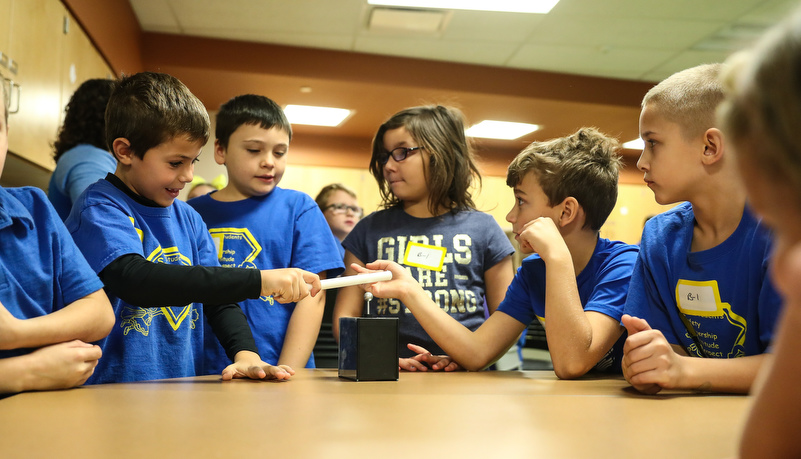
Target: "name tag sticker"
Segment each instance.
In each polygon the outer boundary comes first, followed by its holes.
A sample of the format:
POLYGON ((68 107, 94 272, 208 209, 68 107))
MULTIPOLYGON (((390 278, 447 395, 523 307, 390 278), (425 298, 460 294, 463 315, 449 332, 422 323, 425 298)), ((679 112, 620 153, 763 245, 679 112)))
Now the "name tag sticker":
POLYGON ((682 312, 689 313, 709 313, 719 311, 719 294, 717 290, 717 283, 714 281, 698 282, 683 280, 678 280, 676 296, 679 308, 682 312))
POLYGON ((428 269, 441 272, 447 250, 443 247, 434 246, 421 244, 413 242, 409 242, 406 247, 403 263, 409 266, 428 269))

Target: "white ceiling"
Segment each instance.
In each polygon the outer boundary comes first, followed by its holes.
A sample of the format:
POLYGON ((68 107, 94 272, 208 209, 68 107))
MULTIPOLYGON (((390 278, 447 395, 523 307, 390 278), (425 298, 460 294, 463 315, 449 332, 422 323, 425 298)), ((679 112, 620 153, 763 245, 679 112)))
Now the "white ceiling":
POLYGON ((701 63, 722 61, 732 52, 786 15, 799 2, 788 0, 561 0, 547 15, 466 11, 458 10, 442 12, 440 29, 434 32, 402 30, 371 30, 369 26, 374 7, 360 0, 129 0, 145 32, 157 32, 386 55, 644 81, 658 81, 675 72, 701 63))

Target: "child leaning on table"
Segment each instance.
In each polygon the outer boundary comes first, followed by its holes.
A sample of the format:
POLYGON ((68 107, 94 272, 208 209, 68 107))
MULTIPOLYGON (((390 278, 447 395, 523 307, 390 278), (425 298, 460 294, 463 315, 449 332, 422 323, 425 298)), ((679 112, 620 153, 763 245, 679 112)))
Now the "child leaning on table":
MULTIPOLYGON (((102 284, 78 250, 59 217, 42 191, 32 187, 0 189, 0 394, 34 390, 62 389, 81 385, 91 376, 102 354, 99 346, 88 344, 106 336, 115 322, 102 284)), ((0 97, 0 175, 4 165, 8 147, 8 118, 6 89, 4 84, 0 97)))
MULTIPOLYGON (((229 183, 223 189, 189 201, 190 205, 202 216, 217 245, 218 257, 222 266, 263 269, 294 267, 319 274, 320 278, 335 277, 345 268, 337 250, 338 244, 317 204, 305 193, 277 187, 285 171, 292 129, 281 107, 267 97, 249 94, 235 97, 221 106, 216 121, 215 161, 227 167, 229 183)), ((261 357, 268 363, 298 367, 315 367, 312 352, 324 313, 325 291, 313 297, 308 296, 295 303, 274 304, 274 298, 264 296, 242 302, 241 306, 253 331, 261 357)), ((226 366, 228 360, 219 342, 207 334, 205 349, 206 373, 216 373, 226 366)))
MULTIPOLYGON (((490 312, 496 309, 513 277, 512 254, 514 249, 501 228, 490 215, 476 210, 470 190, 474 178, 481 180, 464 132, 464 121, 461 112, 453 108, 441 106, 422 106, 402 110, 381 125, 374 139, 370 169, 379 186, 384 208, 360 220, 344 241, 346 266, 382 259, 404 262, 439 308, 473 331, 485 320, 485 303, 490 312), (439 255, 424 264, 408 258, 406 248, 416 243, 419 250, 426 250, 439 255)), ((420 345, 436 354, 443 352, 401 301, 383 298, 373 302, 370 314, 399 318, 399 367, 406 371, 426 370, 426 366, 415 357, 422 349, 414 345, 420 345)), ((338 339, 338 317, 361 317, 364 305, 362 288, 353 285, 338 292, 333 321, 334 336, 338 339)), ((354 274, 354 267, 349 267, 345 275, 354 274)))
POLYGON ((801 404, 801 360, 797 357, 801 344, 801 283, 801 156, 798 140, 798 127, 801 123, 801 90, 797 84, 801 79, 801 10, 797 10, 788 20, 772 29, 746 54, 731 58, 731 69, 723 74, 729 94, 719 113, 724 131, 734 148, 752 207, 772 229, 776 244, 772 259, 771 275, 784 297, 786 305, 773 342, 771 358, 763 367, 755 387, 756 396, 742 435, 740 454, 741 459, 758 458, 763 459, 801 457, 801 440, 799 436, 801 404))
POLYGON ((508 168, 507 185, 514 188, 515 204, 507 216, 523 252, 534 254, 524 260, 498 309, 473 333, 443 313, 401 266, 382 260, 367 264, 367 269, 355 267, 358 272, 387 268, 393 272, 393 280, 363 287, 379 298, 398 298, 409 308, 423 327, 450 357, 431 356, 427 359, 434 369, 448 368, 451 359, 468 370, 481 370, 503 355, 532 321, 540 320, 544 325, 555 372, 560 378, 576 378, 591 370, 619 373, 624 339, 620 323, 631 274, 638 252, 638 247, 599 237, 599 230, 616 204, 619 166, 618 142, 591 128, 583 128, 570 136, 531 144, 516 157, 508 168))
POLYGON ((260 360, 250 329, 240 308, 235 302, 270 294, 280 302, 296 301, 310 294, 306 283, 313 284, 312 295, 320 288, 318 276, 298 269, 264 271, 219 267, 216 248, 200 215, 185 203, 176 199, 181 189, 192 181, 194 164, 209 136, 209 118, 201 102, 177 79, 165 74, 145 72, 122 78, 111 96, 106 114, 107 140, 118 162, 116 171, 89 187, 75 204, 66 224, 90 265, 100 276, 113 305, 118 324, 102 343, 104 357, 90 383, 131 381, 203 375, 204 328, 199 315, 204 314, 233 363, 222 371, 223 380, 238 377, 288 379, 293 372, 290 367, 272 366, 260 360))
POLYGON ((639 128, 645 147, 637 164, 659 204, 688 201, 647 221, 643 233, 640 253, 633 273, 623 321, 629 334, 624 350, 623 371, 627 380, 642 393, 656 393, 663 389, 683 389, 743 393, 748 391, 765 357, 780 308, 780 300, 767 276, 768 258, 771 250, 770 235, 746 202, 746 191, 724 137, 715 122, 715 110, 725 95, 718 78, 722 65, 711 63, 676 73, 650 90, 643 99, 639 128))

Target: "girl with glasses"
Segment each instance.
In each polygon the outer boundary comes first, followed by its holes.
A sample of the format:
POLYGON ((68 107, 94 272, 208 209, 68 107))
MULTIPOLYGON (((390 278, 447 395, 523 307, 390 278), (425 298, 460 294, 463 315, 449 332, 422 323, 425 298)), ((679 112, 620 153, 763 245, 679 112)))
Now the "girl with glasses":
MULTIPOLYGON (((370 170, 378 184, 382 200, 382 209, 362 219, 344 240, 346 275, 356 274, 352 262, 360 265, 380 259, 394 261, 406 267, 439 307, 471 330, 477 329, 502 300, 514 274, 511 257, 515 249, 492 216, 476 210, 470 190, 473 180, 482 181, 464 132, 464 118, 457 109, 441 106, 424 106, 406 109, 394 115, 379 128, 373 142, 370 170)), ((444 352, 433 341, 403 304, 395 299, 376 299, 370 310, 371 316, 399 318, 399 367, 407 371, 427 370, 444 352)), ((340 289, 334 313, 334 334, 338 338, 338 317, 361 317, 364 305, 362 288, 356 286, 340 289)), ((458 368, 455 362, 444 367, 449 371, 458 368)))

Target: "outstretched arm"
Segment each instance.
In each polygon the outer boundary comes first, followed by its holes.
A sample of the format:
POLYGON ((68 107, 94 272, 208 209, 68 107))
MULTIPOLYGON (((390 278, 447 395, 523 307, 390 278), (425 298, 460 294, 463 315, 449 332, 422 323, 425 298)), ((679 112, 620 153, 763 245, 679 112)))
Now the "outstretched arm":
POLYGON ((354 265, 350 267, 359 273, 377 270, 390 270, 393 274, 393 280, 362 286, 378 298, 397 298, 405 304, 429 335, 453 360, 466 369, 473 371, 481 370, 498 359, 517 341, 526 326, 503 312, 495 312, 474 332, 465 327, 436 305, 417 282, 411 277, 405 269, 396 263, 382 260, 367 264, 365 268, 354 265))

